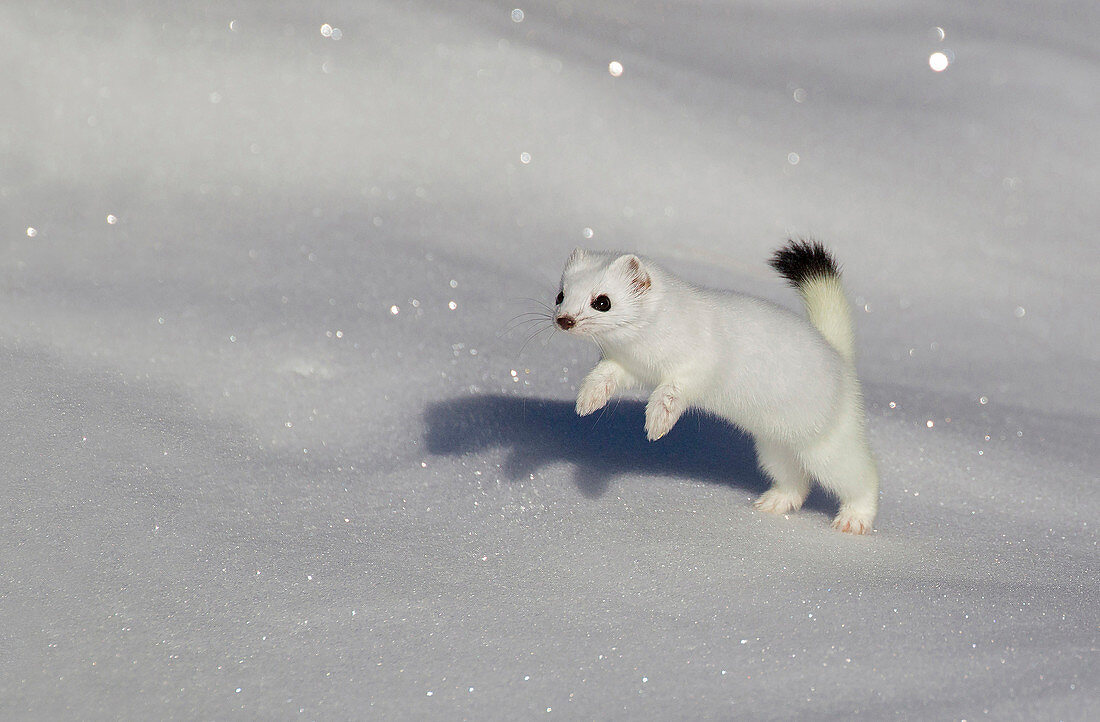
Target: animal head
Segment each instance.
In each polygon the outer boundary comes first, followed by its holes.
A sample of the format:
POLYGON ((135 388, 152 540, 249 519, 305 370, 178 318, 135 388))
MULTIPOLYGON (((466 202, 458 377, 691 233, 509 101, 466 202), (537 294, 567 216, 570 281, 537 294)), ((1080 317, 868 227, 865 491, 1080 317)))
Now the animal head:
POLYGON ((570 256, 565 266, 559 291, 555 301, 555 324, 569 333, 591 337, 598 342, 639 330, 643 325, 654 293, 652 276, 644 260, 635 255, 581 250, 577 248, 570 256))

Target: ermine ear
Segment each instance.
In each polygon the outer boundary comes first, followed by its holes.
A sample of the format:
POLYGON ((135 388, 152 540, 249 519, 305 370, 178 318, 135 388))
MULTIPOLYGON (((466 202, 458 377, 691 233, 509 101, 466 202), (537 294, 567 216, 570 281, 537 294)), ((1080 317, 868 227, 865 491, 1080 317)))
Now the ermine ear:
POLYGON ((649 274, 646 270, 643 262, 637 255, 629 254, 620 257, 616 261, 616 265, 620 265, 627 277, 629 278, 632 289, 636 294, 640 295, 646 292, 651 286, 652 281, 649 274))
POLYGON ((568 259, 569 262, 574 262, 580 260, 586 253, 584 249, 579 247, 575 247, 568 259))

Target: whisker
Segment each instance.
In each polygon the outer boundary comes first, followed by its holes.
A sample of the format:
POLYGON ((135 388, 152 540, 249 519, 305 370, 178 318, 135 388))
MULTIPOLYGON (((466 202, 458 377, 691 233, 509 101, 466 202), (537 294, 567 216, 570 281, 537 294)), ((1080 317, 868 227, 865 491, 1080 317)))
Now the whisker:
POLYGON ((520 300, 529 301, 535 303, 539 305, 548 310, 552 310, 552 307, 543 300, 527 297, 520 300))
POLYGON ((538 317, 528 318, 514 319, 508 322, 505 326, 512 326, 521 324, 525 324, 543 322, 550 324, 552 320, 543 316, 536 316, 538 317))
POLYGON ((536 338, 546 332, 547 330, 554 331, 554 326, 547 326, 534 332, 524 343, 517 354, 517 358, 522 355, 527 346, 536 338))
POLYGON ((602 420, 607 412, 610 405, 610 399, 609 402, 601 408, 599 413, 594 420, 593 425, 594 426, 598 425, 602 420))
POLYGON ((533 298, 514 298, 510 301, 517 302, 522 301, 534 303, 542 308, 522 312, 513 316, 504 323, 502 329, 497 332, 498 337, 507 336, 522 327, 537 323, 544 322, 549 324, 553 322, 554 313, 545 303, 533 298))
POLYGON ((529 302, 534 303, 549 312, 553 312, 554 307, 543 300, 529 297, 516 297, 509 299, 509 301, 518 303, 519 302, 529 302))
POLYGON ((553 324, 553 320, 544 316, 533 316, 535 317, 530 317, 514 319, 509 320, 505 325, 509 325, 536 322, 543 322, 549 324, 553 324))
POLYGON ((548 318, 552 315, 541 311, 530 311, 517 314, 511 318, 513 319, 518 318, 526 316, 537 316, 545 318, 548 318))
POLYGON ((550 326, 551 333, 541 341, 543 347, 546 347, 554 337, 558 331, 557 327, 553 325, 550 326))
POLYGON ((548 322, 552 321, 551 317, 544 313, 536 312, 532 312, 515 315, 506 322, 506 325, 521 319, 525 319, 544 320, 548 322))
POLYGON ((540 319, 528 319, 519 321, 509 325, 499 333, 502 336, 506 336, 519 329, 525 327, 529 327, 531 324, 544 323, 550 324, 550 320, 538 318, 540 319))
POLYGON ((536 299, 523 299, 536 304, 541 308, 549 315, 552 316, 556 315, 556 306, 547 303, 536 299))

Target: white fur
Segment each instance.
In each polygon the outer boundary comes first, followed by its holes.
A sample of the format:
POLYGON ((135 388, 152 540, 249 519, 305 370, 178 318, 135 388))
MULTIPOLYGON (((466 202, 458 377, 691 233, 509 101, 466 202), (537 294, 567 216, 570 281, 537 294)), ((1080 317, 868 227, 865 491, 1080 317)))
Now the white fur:
POLYGON ((652 261, 636 255, 575 250, 562 275, 563 302, 556 311, 556 321, 568 316, 576 323, 567 333, 588 337, 600 346, 602 358, 581 384, 575 409, 582 416, 602 408, 617 390, 638 386, 654 389, 647 404, 645 428, 650 441, 668 434, 686 408, 697 407, 728 419, 754 437, 760 465, 773 485, 755 504, 760 509, 781 514, 799 508, 807 497, 812 477, 840 499, 840 510, 832 525, 839 530, 859 534, 870 531, 877 510, 878 476, 866 437, 862 399, 854 367, 851 312, 838 277, 817 278, 800 287, 811 322, 783 308, 754 297, 695 286, 676 277, 652 261), (590 306, 599 294, 611 299, 611 309, 603 313, 590 306))

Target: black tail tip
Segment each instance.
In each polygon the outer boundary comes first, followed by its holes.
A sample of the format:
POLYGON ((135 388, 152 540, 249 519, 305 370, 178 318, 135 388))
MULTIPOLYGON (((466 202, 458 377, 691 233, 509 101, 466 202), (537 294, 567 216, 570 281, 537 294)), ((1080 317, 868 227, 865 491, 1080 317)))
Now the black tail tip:
POLYGON ((821 242, 790 239, 785 246, 775 252, 768 264, 797 289, 811 279, 815 278, 841 275, 839 265, 821 242))

